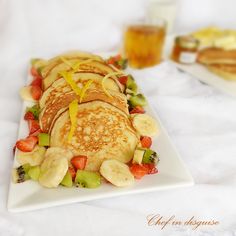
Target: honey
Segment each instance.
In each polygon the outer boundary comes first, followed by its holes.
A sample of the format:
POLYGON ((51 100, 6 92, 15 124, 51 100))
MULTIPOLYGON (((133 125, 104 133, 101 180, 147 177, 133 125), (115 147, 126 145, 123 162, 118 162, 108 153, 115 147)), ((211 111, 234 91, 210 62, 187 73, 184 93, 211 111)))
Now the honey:
POLYGON ((171 59, 179 63, 186 64, 191 64, 195 62, 197 57, 197 53, 199 45, 199 41, 194 38, 191 36, 180 36, 175 38, 175 44, 172 51, 171 59))
POLYGON ((128 59, 129 65, 134 68, 142 68, 152 66, 161 62, 162 58, 162 51, 165 38, 165 26, 147 25, 133 25, 128 27, 124 35, 124 50, 125 54, 128 59))

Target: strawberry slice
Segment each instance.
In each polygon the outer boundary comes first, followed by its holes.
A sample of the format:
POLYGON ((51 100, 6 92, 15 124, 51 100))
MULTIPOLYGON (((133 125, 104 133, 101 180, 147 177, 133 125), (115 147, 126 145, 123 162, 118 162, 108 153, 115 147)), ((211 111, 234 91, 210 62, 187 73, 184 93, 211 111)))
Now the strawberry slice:
POLYGON ((32 67, 31 68, 30 72, 33 77, 37 77, 40 76, 37 70, 35 69, 37 68, 32 67))
POLYGON ((32 87, 31 85, 31 94, 34 100, 39 100, 42 94, 42 89, 38 86, 37 85, 33 85, 32 87))
POLYGON ((31 135, 37 131, 41 130, 40 129, 40 126, 38 121, 36 120, 28 120, 29 134, 31 135))
POLYGON ((138 113, 141 114, 145 113, 145 111, 141 106, 137 106, 133 108, 130 112, 130 114, 134 114, 138 113))
POLYGON ((27 138, 18 140, 16 143, 16 147, 21 151, 26 152, 31 152, 34 148, 36 145, 38 141, 38 138, 35 136, 28 136, 27 138))
POLYGON ((83 170, 85 168, 87 160, 87 156, 86 156, 78 155, 80 156, 76 156, 71 159, 71 163, 76 170, 83 170))
POLYGON ((141 137, 140 142, 141 140, 141 144, 143 148, 150 148, 152 144, 152 140, 151 137, 146 136, 142 136, 144 137, 141 137))
POLYGON ((153 174, 158 173, 158 170, 155 165, 156 164, 150 163, 146 164, 143 164, 143 168, 144 166, 147 170, 147 174, 153 174))
POLYGON ((41 88, 42 88, 42 78, 40 77, 35 77, 35 79, 31 82, 31 86, 37 86, 41 88))
POLYGON ((33 113, 29 111, 27 112, 26 112, 24 116, 24 120, 34 120, 35 118, 33 113))
POLYGON ((148 168, 142 165, 136 164, 132 164, 129 168, 131 172, 134 176, 137 179, 141 179, 144 175, 148 174, 149 170, 148 168))
POLYGON ((122 76, 118 78, 119 82, 124 85, 126 85, 128 78, 128 76, 122 76))
POLYGON ((75 167, 70 166, 68 169, 68 170, 71 175, 73 182, 76 176, 76 172, 74 168, 75 167))

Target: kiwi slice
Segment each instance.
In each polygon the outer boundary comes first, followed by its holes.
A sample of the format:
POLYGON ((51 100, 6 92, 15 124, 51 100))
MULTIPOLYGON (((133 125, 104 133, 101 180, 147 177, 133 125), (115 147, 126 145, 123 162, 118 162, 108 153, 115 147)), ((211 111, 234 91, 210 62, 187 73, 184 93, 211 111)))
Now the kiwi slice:
POLYGON ((30 165, 29 164, 25 164, 23 165, 22 165, 18 167, 13 169, 12 174, 13 182, 16 183, 21 183, 31 178, 29 177, 28 173, 29 169, 30 169, 30 165))
POLYGON ((142 107, 147 105, 147 102, 145 97, 141 94, 136 94, 138 95, 131 96, 129 100, 129 103, 131 107, 141 106, 142 107))
POLYGON ((38 136, 38 145, 41 146, 49 146, 50 144, 50 138, 49 134, 45 133, 39 133, 38 136))
POLYGON ((77 185, 86 188, 95 188, 100 186, 101 184, 101 176, 97 173, 89 171, 83 170, 77 170, 75 181, 76 184, 77 182, 77 185))
POLYGON ((148 164, 152 163, 157 164, 157 163, 159 160, 159 159, 156 152, 150 149, 146 149, 143 156, 142 163, 148 164))
POLYGON ((66 187, 72 187, 73 185, 72 177, 69 171, 67 171, 67 172, 60 184, 66 187))
POLYGON ((128 77, 126 85, 126 90, 128 91, 132 91, 132 93, 136 94, 137 92, 137 88, 138 90, 137 84, 135 82, 134 78, 130 75, 128 75, 128 77))
POLYGON ((32 168, 31 166, 28 172, 29 177, 33 180, 37 181, 39 177, 40 173, 40 167, 38 166, 33 166, 32 168))

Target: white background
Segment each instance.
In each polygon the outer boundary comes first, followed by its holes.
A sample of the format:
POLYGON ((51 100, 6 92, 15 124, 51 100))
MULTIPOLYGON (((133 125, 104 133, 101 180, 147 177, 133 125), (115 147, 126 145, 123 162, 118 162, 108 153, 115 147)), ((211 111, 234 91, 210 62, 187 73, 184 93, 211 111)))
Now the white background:
MULTIPOLYGON (((135 73, 136 78, 162 120, 181 155, 191 172, 196 182, 194 187, 122 197, 70 205, 21 214, 9 214, 6 209, 8 186, 12 161, 12 148, 16 140, 21 104, 18 94, 19 88, 24 85, 27 73, 26 69, 30 58, 52 55, 68 49, 80 49, 92 51, 108 51, 117 49, 120 45, 122 25, 131 20, 144 18, 147 1, 139 0, 103 0, 98 1, 92 0, 82 1, 40 0, 0 0, 0 72, 1 76, 0 99, 0 236, 72 235, 169 235, 219 235, 230 236, 236 234, 236 170, 236 100, 206 85, 202 84, 188 75, 179 72, 171 65, 166 62, 157 67, 135 73), (153 213, 161 214, 166 218, 172 215, 184 221, 194 215, 197 219, 206 220, 216 219, 220 221, 220 225, 216 227, 200 227, 196 232, 187 227, 175 228, 171 226, 161 232, 159 226, 147 227, 146 216, 153 213)), ((177 32, 195 29, 199 27, 213 24, 230 28, 236 28, 235 0, 181 0, 178 4, 178 11, 176 25, 177 32)))

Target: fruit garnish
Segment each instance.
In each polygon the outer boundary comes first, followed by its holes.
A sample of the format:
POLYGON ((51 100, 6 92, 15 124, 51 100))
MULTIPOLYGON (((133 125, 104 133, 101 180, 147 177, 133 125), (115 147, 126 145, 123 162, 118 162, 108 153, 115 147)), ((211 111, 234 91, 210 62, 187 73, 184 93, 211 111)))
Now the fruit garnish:
POLYGON ((137 92, 138 87, 133 77, 134 76, 128 75, 128 78, 126 84, 126 89, 127 87, 126 91, 127 90, 126 92, 130 90, 131 92, 128 93, 136 94, 137 92))
POLYGON ((136 179, 141 179, 144 175, 148 174, 148 170, 145 166, 138 164, 132 164, 129 169, 130 169, 131 172, 136 179))
POLYGON ((119 69, 126 69, 128 61, 128 60, 121 57, 122 56, 118 54, 118 55, 111 57, 107 60, 108 65, 109 64, 112 64, 113 65, 119 69))
POLYGON ((146 149, 143 157, 142 163, 148 164, 152 163, 156 164, 158 161, 159 160, 156 152, 150 149, 146 149))
POLYGON ((35 102, 36 100, 32 97, 32 93, 31 92, 32 86, 25 86, 20 89, 20 94, 21 98, 25 101, 35 102))
POLYGON ((122 76, 118 78, 119 82, 124 85, 126 85, 126 84, 128 80, 128 76, 122 76))
POLYGON ((86 92, 92 84, 93 82, 93 80, 88 80, 90 81, 87 81, 85 85, 83 87, 81 91, 80 98, 80 103, 81 103, 83 99, 86 95, 86 92))
POLYGON ((33 113, 35 119, 37 120, 39 116, 40 110, 38 105, 33 105, 35 106, 29 107, 26 108, 26 112, 30 112, 33 113))
POLYGON ((32 166, 34 167, 30 167, 28 173, 29 177, 33 180, 37 181, 39 177, 40 173, 40 167, 38 166, 32 166))
POLYGON ((37 86, 38 85, 35 85, 31 86, 31 90, 30 88, 31 94, 33 99, 37 101, 39 100, 42 94, 42 90, 41 87, 37 86))
POLYGON ((129 113, 132 114, 137 114, 135 113, 140 114, 144 114, 145 112, 145 111, 141 106, 137 106, 133 108, 132 108, 129 113))
POLYGON ((110 73, 109 73, 103 77, 102 82, 102 87, 104 91, 104 92, 108 97, 112 98, 112 97, 108 91, 105 87, 105 83, 106 79, 107 79, 112 76, 119 75, 122 73, 118 72, 112 72, 110 73))
POLYGON ((49 146, 50 144, 50 135, 46 133, 39 133, 38 136, 38 145, 41 146, 49 146))
POLYGON ((24 120, 34 120, 35 118, 33 113, 29 111, 27 112, 26 112, 24 116, 24 120))
POLYGON ((76 99, 72 101, 69 105, 69 113, 71 124, 70 130, 68 136, 68 141, 70 142, 73 136, 76 129, 77 123, 77 119, 76 119, 78 111, 78 100, 76 99))
POLYGON ((42 88, 42 78, 40 77, 36 77, 31 83, 30 85, 33 86, 37 86, 41 88, 42 88))
POLYGON ((69 166, 68 170, 71 176, 73 181, 74 181, 74 180, 76 176, 76 172, 74 168, 75 167, 69 166))
POLYGON ((141 137, 140 142, 141 140, 141 144, 143 148, 150 148, 152 144, 152 140, 151 137, 146 136, 142 136, 144 137, 141 137))
POLYGON ((146 114, 135 114, 132 118, 132 122, 133 126, 136 130, 141 136, 155 136, 158 132, 159 131, 157 123, 152 117, 146 114))
POLYGON ((97 173, 89 171, 83 170, 77 170, 75 181, 75 184, 76 182, 78 186, 86 188, 96 188, 100 186, 101 184, 101 176, 97 173))
POLYGON ((117 160, 113 159, 104 160, 100 168, 100 172, 103 177, 111 183, 116 186, 121 187, 128 186, 134 183, 134 177, 130 171, 128 166, 125 164, 117 160))
POLYGON ((87 156, 79 155, 81 156, 76 156, 71 159, 71 163, 76 170, 81 169, 79 170, 83 170, 85 168, 87 161, 87 156))
POLYGON ((31 135, 37 131, 41 130, 40 129, 39 121, 35 120, 28 120, 29 134, 30 135, 31 135))
POLYGON ((37 77, 40 76, 38 73, 37 69, 35 67, 31 67, 31 68, 30 72, 33 77, 37 77))
POLYGON ((73 74, 74 73, 70 72, 63 71, 59 73, 66 81, 70 86, 75 93, 79 96, 80 96, 81 92, 81 90, 77 85, 75 81, 74 81, 72 77, 73 74))
POLYGON ((147 164, 143 164, 143 166, 147 169, 148 173, 146 174, 153 174, 158 173, 158 169, 157 169, 155 164, 151 163, 147 164))
POLYGON ((131 107, 135 107, 140 106, 142 107, 147 105, 147 102, 145 97, 141 94, 136 94, 138 95, 134 95, 129 98, 129 103, 131 107))
POLYGON ((12 174, 12 178, 14 183, 20 183, 24 182, 24 181, 29 179, 28 171, 29 171, 30 166, 29 164, 25 164, 13 169, 12 174))
POLYGON ((136 149, 134 152, 134 154, 132 162, 133 163, 137 164, 141 164, 142 162, 145 151, 144 149, 136 149))
POLYGON ((44 159, 46 150, 47 149, 43 147, 39 147, 37 144, 34 149, 30 152, 26 152, 18 151, 16 157, 18 162, 22 165, 26 164, 30 164, 30 166, 36 166, 41 164, 44 159))
POLYGON ((66 187, 72 187, 73 185, 72 177, 69 171, 67 171, 67 172, 60 184, 66 187))
POLYGON ((36 145, 38 141, 38 138, 34 136, 30 136, 24 139, 21 139, 16 142, 16 146, 20 151, 25 152, 31 152, 34 148, 36 145))

